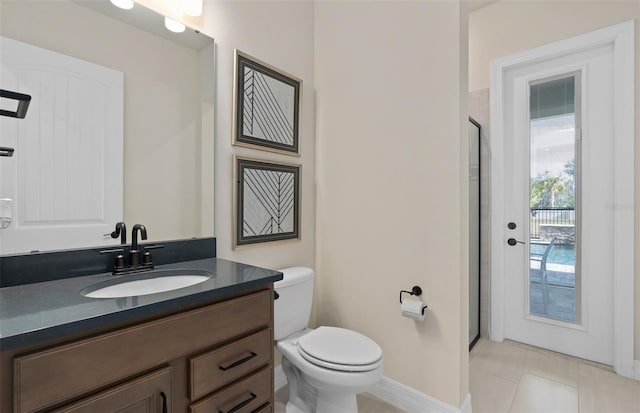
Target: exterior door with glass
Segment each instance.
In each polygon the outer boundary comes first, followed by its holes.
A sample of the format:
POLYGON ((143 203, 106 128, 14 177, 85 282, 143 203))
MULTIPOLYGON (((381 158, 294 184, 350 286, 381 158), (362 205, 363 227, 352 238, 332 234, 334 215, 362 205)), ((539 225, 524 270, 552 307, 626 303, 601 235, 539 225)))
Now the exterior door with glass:
POLYGON ((614 227, 612 202, 614 182, 613 147, 614 114, 613 87, 614 60, 613 45, 604 45, 514 68, 504 76, 504 235, 505 338, 606 364, 613 365, 613 241, 614 227))

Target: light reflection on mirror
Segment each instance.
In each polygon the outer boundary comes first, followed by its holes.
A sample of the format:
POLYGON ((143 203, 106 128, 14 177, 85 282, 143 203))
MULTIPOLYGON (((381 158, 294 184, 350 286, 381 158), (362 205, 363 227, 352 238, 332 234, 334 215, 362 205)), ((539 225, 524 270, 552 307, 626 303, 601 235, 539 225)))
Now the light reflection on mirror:
MULTIPOLYGON (((47 211, 47 204, 33 206, 32 198, 23 198, 18 179, 12 193, 8 188, 13 184, 1 179, 0 198, 8 197, 2 192, 10 192, 15 195, 12 229, 28 229, 27 235, 22 235, 21 245, 13 241, 10 231, 0 230, 0 254, 60 249, 120 243, 118 239, 103 235, 111 232, 117 221, 124 220, 129 230, 137 223, 146 225, 150 241, 207 236, 213 236, 213 183, 214 47, 212 39, 192 29, 175 35, 164 28, 164 17, 136 3, 131 10, 117 9, 107 0, 47 1, 22 0, 0 2, 0 35, 15 40, 121 72, 124 78, 123 117, 123 182, 120 189, 123 198, 121 219, 105 222, 101 231, 93 230, 89 240, 69 240, 65 219, 47 219, 37 223, 21 221, 21 215, 28 207, 47 211), (38 236, 38 226, 47 228, 47 236, 38 236)), ((19 165, 22 149, 28 149, 27 142, 17 142, 13 160, 19 165)), ((0 171, 5 177, 11 165, 1 158, 0 171)), ((14 131, 25 126, 13 124, 14 131)), ((38 118, 30 109, 29 117, 38 118)), ((8 120, 1 118, 3 128, 8 120)), ((48 175, 45 170, 38 173, 43 176, 48 175)))

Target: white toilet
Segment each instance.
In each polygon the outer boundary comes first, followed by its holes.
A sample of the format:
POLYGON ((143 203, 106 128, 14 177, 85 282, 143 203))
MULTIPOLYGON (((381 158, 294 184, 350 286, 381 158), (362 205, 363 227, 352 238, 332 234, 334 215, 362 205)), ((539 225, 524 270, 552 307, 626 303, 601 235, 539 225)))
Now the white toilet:
POLYGON ((286 406, 286 413, 357 413, 356 394, 365 391, 375 384, 383 375, 383 357, 381 348, 371 339, 359 333, 346 329, 325 326, 314 329, 307 328, 312 303, 314 271, 309 268, 295 267, 280 270, 284 275, 283 280, 275 283, 274 287, 279 296, 275 303, 274 313, 276 348, 283 354, 282 365, 289 387, 289 400, 286 406))

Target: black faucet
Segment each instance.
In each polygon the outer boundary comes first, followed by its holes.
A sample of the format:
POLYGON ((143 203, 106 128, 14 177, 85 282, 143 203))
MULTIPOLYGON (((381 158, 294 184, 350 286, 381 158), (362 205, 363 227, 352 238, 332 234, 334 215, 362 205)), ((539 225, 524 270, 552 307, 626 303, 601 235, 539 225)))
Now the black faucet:
POLYGON ((110 235, 111 237, 115 239, 115 238, 120 237, 121 239, 120 243, 122 245, 126 244, 127 240, 126 231, 126 226, 124 222, 119 222, 115 224, 115 229, 110 235))
MULTIPOLYGON (((117 253, 114 266, 113 274, 116 275, 141 272, 155 269, 151 254, 149 250, 164 248, 164 245, 156 245, 138 246, 138 233, 142 240, 147 240, 147 235, 146 226, 139 224, 135 224, 132 230, 132 241, 129 253, 129 263, 125 266, 124 252, 124 248, 101 250, 99 254, 117 253)), ((116 230, 122 231, 122 239, 126 240, 124 233, 126 230, 125 224, 121 222, 116 225, 116 230)), ((114 238, 118 236, 117 234, 114 238)))
POLYGON ((146 228, 144 225, 140 224, 135 224, 132 230, 132 250, 136 250, 138 249, 138 245, 137 232, 140 231, 141 239, 143 240, 147 240, 147 233, 146 228))
POLYGON ((138 247, 138 239, 137 235, 139 230, 142 241, 143 240, 147 240, 147 235, 146 226, 139 224, 135 224, 132 231, 132 240, 131 249, 129 254, 130 258, 129 263, 130 267, 134 268, 140 266, 140 261, 138 247))

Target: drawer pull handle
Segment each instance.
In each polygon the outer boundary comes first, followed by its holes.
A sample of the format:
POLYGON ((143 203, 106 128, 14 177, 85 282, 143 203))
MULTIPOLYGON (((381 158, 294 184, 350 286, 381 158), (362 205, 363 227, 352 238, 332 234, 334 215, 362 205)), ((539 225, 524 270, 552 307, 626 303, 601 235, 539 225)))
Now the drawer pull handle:
POLYGON ((225 371, 229 370, 238 366, 248 361, 257 356, 257 353, 253 352, 249 352, 251 353, 247 356, 230 364, 226 365, 220 365, 219 368, 220 370, 225 371))
POLYGON ((253 393, 250 393, 250 397, 236 405, 234 407, 227 411, 219 410, 219 413, 233 413, 239 410, 243 407, 247 405, 257 398, 257 395, 253 393))
POLYGON ((162 398, 162 413, 168 413, 167 404, 167 398, 164 392, 161 392, 160 395, 162 398))

